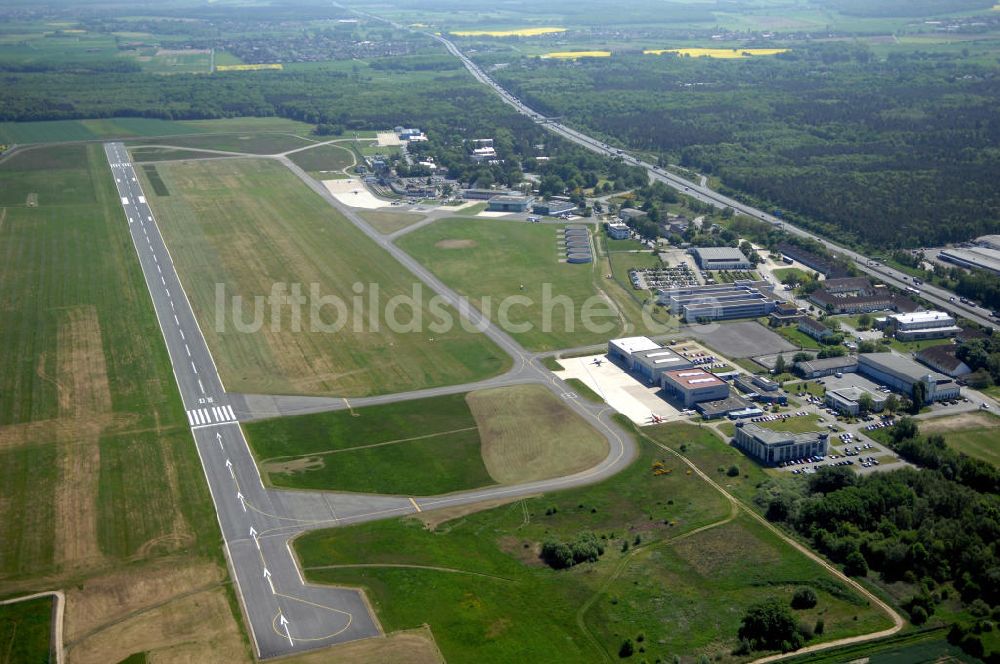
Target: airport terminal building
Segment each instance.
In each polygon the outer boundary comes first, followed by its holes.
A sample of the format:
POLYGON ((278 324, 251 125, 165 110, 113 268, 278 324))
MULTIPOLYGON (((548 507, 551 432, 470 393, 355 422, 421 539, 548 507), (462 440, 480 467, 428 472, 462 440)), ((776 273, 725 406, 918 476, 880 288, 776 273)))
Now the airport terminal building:
POLYGON ((766 465, 776 465, 785 461, 826 455, 828 451, 828 432, 793 433, 773 431, 752 423, 737 423, 734 442, 738 448, 766 465))

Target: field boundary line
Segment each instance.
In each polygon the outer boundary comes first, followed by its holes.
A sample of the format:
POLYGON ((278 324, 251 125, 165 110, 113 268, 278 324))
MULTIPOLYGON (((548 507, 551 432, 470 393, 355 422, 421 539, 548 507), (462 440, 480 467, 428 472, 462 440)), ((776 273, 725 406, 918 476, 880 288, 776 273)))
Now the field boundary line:
POLYGON ((50 655, 54 650, 56 664, 64 664, 65 660, 63 638, 63 627, 65 608, 65 593, 61 590, 39 592, 32 594, 0 601, 0 605, 9 605, 49 596, 54 597, 54 610, 55 614, 51 630, 52 643, 50 645, 50 655))

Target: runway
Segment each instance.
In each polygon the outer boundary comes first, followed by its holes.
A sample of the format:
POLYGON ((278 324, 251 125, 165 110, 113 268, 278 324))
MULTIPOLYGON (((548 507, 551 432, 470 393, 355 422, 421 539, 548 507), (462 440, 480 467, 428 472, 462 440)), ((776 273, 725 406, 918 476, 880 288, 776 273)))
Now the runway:
POLYGON ((422 282, 454 306, 514 358, 514 367, 506 374, 478 383, 352 400, 351 407, 407 400, 492 386, 543 383, 609 440, 609 455, 595 467, 570 476, 511 486, 498 486, 435 497, 388 496, 269 489, 264 486, 238 420, 330 409, 339 405, 330 399, 290 398, 227 394, 123 143, 105 143, 105 150, 153 305, 213 501, 224 542, 225 553, 257 656, 263 660, 382 634, 381 628, 361 591, 305 583, 288 541, 305 531, 413 514, 426 510, 531 495, 597 482, 625 468, 636 455, 635 442, 611 418, 613 412, 606 406, 581 399, 513 339, 473 309, 461 306, 462 299, 413 259, 378 233, 289 160, 281 159, 298 176, 422 282))

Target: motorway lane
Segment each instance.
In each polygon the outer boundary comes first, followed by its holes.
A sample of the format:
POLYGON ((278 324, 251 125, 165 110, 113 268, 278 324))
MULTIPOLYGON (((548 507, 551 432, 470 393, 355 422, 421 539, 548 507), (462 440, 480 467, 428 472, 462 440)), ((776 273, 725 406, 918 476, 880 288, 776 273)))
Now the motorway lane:
MULTIPOLYGON (((439 35, 428 35, 444 44, 448 51, 460 60, 478 81, 493 88, 502 99, 516 110, 542 124, 555 133, 595 152, 612 157, 622 157, 627 163, 645 168, 654 181, 660 181, 696 199, 717 207, 730 207, 739 212, 781 227, 789 233, 818 241, 832 252, 837 253, 854 262, 860 271, 902 289, 912 285, 908 275, 885 265, 871 266, 867 257, 788 223, 772 215, 714 191, 703 184, 691 181, 611 147, 605 143, 560 123, 548 119, 523 103, 487 75, 449 40, 439 35)), ((962 316, 969 320, 985 326, 992 326, 996 324, 983 309, 961 303, 957 298, 952 303, 953 293, 937 286, 924 284, 919 288, 922 298, 942 309, 962 316)))
POLYGON ((348 589, 311 586, 303 582, 285 539, 251 537, 251 526, 259 535, 302 519, 312 521, 331 518, 330 506, 315 501, 290 519, 282 504, 276 508, 273 492, 265 489, 205 342, 123 144, 110 142, 105 149, 166 346, 215 506, 231 570, 259 658, 274 657, 339 642, 378 635, 381 631, 360 592, 348 589))

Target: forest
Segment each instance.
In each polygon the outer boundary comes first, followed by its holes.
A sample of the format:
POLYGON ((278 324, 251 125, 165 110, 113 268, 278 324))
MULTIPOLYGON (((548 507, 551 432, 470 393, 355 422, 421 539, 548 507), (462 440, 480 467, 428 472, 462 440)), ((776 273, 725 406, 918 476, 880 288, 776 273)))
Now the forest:
POLYGON ((970 654, 997 662, 1000 653, 985 653, 980 633, 993 630, 993 622, 1000 618, 1000 592, 1000 552, 996 551, 1000 534, 1000 498, 994 493, 998 470, 948 450, 937 437, 922 438, 914 421, 904 418, 892 433, 893 447, 910 460, 926 467, 859 476, 849 468, 825 467, 802 483, 774 483, 761 487, 758 499, 769 520, 784 523, 809 540, 813 546, 840 564, 848 575, 873 577, 904 590, 901 604, 913 624, 922 625, 947 605, 949 615, 954 615, 956 601, 964 616, 956 621, 957 642, 970 654), (957 470, 964 465, 967 475, 957 470))
POLYGON ((948 54, 900 53, 880 60, 863 43, 816 43, 772 57, 737 60, 659 56, 624 55, 567 63, 524 57, 497 71, 498 79, 540 112, 566 117, 572 123, 632 149, 721 178, 724 190, 786 213, 786 218, 843 241, 880 248, 934 246, 1000 230, 1000 190, 995 185, 1000 169, 1000 153, 994 148, 1000 140, 1000 71, 972 63, 948 54))

